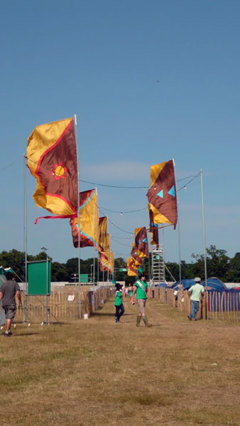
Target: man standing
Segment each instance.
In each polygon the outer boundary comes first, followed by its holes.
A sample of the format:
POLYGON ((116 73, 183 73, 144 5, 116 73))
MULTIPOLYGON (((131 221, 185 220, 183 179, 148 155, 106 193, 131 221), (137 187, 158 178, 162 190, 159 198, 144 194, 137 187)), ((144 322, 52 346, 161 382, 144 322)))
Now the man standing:
POLYGON ((19 306, 22 306, 20 288, 18 284, 14 279, 13 281, 13 275, 11 272, 7 272, 6 275, 7 282, 3 283, 0 289, 0 300, 2 300, 2 306, 5 312, 6 319, 5 336, 10 336, 12 335, 11 328, 12 321, 14 318, 16 314, 16 303, 15 296, 17 296, 19 302, 19 306))
MULTIPOLYGON (((145 313, 145 309, 147 297, 148 289, 148 285, 146 281, 146 278, 144 274, 141 274, 138 280, 134 283, 133 290, 133 294, 131 300, 131 301, 133 305, 135 298, 135 294, 137 300, 139 311, 136 322, 136 326, 139 328, 140 324, 142 318, 146 327, 151 327, 152 325, 148 323, 148 319, 145 313)), ((149 292, 149 297, 151 297, 150 293, 149 292)))
POLYGON ((188 291, 188 295, 190 296, 191 308, 191 312, 189 316, 188 317, 189 320, 196 320, 196 315, 199 309, 199 303, 203 296, 204 291, 204 287, 201 284, 201 280, 198 276, 194 279, 195 283, 193 286, 192 285, 188 291))

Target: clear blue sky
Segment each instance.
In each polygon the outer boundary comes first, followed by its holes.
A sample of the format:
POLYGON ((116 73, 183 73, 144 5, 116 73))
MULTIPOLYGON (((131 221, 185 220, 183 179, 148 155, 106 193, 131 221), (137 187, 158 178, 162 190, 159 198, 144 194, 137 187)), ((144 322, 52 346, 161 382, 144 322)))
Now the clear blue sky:
MULTIPOLYGON (((239 249, 240 219, 239 193, 240 73, 240 2, 236 0, 164 0, 121 0, 83 1, 79 0, 0 1, 1 10, 0 19, 0 100, 1 114, 0 137, 1 144, 0 179, 1 190, 0 251, 14 248, 24 251, 24 157, 28 137, 36 125, 78 115, 78 127, 80 174, 80 191, 97 186, 101 215, 108 215, 114 257, 129 257, 135 227, 148 226, 146 191, 150 182, 150 165, 174 158, 179 189, 183 183, 180 179, 197 174, 203 168, 207 248, 213 243, 232 257, 239 249), (122 189, 105 187, 98 184, 121 186, 142 186, 146 189, 122 189), (134 213, 115 213, 110 211, 142 210, 134 213), (81 181, 96 182, 96 186, 81 181)), ((37 255, 45 245, 54 261, 63 262, 78 255, 73 246, 68 220, 42 221, 34 225, 35 218, 48 213, 36 207, 32 199, 36 182, 26 169, 28 253, 37 255)), ((191 261, 191 253, 203 253, 201 213, 201 188, 199 177, 178 193, 179 204, 181 253, 182 260, 191 261)), ((164 234, 166 261, 178 261, 178 232, 169 227, 164 234)), ((93 248, 81 249, 81 257, 86 258, 93 256, 93 248)))

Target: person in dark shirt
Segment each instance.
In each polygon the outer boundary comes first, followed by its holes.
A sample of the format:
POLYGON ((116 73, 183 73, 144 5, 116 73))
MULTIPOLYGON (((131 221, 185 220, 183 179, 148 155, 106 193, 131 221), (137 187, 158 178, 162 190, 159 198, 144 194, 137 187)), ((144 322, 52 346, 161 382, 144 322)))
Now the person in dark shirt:
POLYGON ((16 301, 15 296, 17 296, 19 302, 19 306, 22 306, 20 288, 17 282, 13 280, 13 275, 11 272, 7 272, 6 274, 7 282, 3 283, 0 289, 0 300, 2 300, 2 306, 5 312, 6 319, 5 336, 10 336, 12 335, 11 328, 12 321, 14 318, 16 314, 16 301))

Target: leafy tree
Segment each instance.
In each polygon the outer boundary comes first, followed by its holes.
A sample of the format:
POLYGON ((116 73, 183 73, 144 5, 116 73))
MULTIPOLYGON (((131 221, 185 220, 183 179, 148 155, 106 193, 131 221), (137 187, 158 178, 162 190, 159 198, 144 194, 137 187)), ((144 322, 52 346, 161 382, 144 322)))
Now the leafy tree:
MULTIPOLYGON (((206 251, 207 257, 206 255, 207 265, 207 274, 209 278, 214 276, 224 281, 226 281, 228 274, 230 258, 226 255, 226 251, 221 249, 217 249, 215 245, 211 245, 206 251)), ((196 261, 194 265, 193 264, 193 269, 194 275, 198 275, 202 278, 204 278, 204 255, 197 255, 193 254, 192 256, 196 261)))
POLYGON ((13 249, 9 252, 3 251, 0 254, 0 265, 4 267, 4 268, 11 267, 17 275, 18 276, 20 280, 24 281, 25 254, 22 252, 13 249))
MULTIPOLYGON (((217 249, 215 245, 211 245, 207 250, 207 271, 208 277, 213 276, 217 277, 225 282, 240 282, 240 252, 236 253, 232 259, 228 257, 225 250, 217 249)), ((9 252, 3 250, 0 254, 0 263, 4 268, 11 267, 20 279, 18 280, 24 280, 25 262, 25 253, 12 248, 9 252)), ((66 263, 52 262, 52 281, 69 281, 72 274, 78 272, 78 257, 69 259, 66 263)), ((182 278, 192 278, 197 275, 204 279, 204 255, 192 254, 192 263, 181 262, 181 274, 182 278)), ((103 273, 98 268, 98 259, 89 258, 85 260, 81 260, 81 273, 90 275, 94 264, 95 264, 95 279, 103 280, 103 273)), ((122 257, 115 259, 115 281, 135 282, 135 277, 129 277, 126 272, 122 272, 118 269, 126 268, 126 263, 122 257)), ((179 265, 175 262, 167 262, 166 279, 172 281, 171 274, 177 281, 179 278, 179 265)), ((28 255, 28 261, 46 260, 46 253, 43 251, 36 255, 28 255)), ((143 270, 146 272, 147 278, 151 269, 151 258, 144 259, 143 270)), ((104 275, 105 281, 107 276, 105 271, 104 275)))
POLYGON ((240 283, 240 253, 238 252, 237 252, 234 257, 230 260, 229 265, 229 269, 227 277, 229 279, 226 281, 231 282, 240 283))
POLYGON ((54 282, 61 282, 67 281, 69 280, 69 276, 65 264, 63 264, 56 262, 52 262, 51 271, 51 280, 54 282))
POLYGON ((126 263, 122 257, 118 258, 116 258, 114 262, 114 273, 115 281, 125 281, 126 279, 127 272, 121 271, 119 270, 124 268, 126 268, 126 263))

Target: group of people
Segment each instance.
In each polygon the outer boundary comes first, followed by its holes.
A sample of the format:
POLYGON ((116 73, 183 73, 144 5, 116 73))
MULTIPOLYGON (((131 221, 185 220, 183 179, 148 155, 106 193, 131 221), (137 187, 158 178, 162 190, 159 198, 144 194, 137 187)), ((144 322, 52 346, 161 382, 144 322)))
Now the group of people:
MULTIPOLYGON (((0 301, 2 301, 2 306, 5 312, 6 322, 4 336, 12 336, 11 328, 12 322, 15 316, 17 307, 16 302, 16 297, 17 295, 19 307, 22 305, 20 288, 17 282, 13 279, 14 275, 10 272, 6 272, 6 282, 3 283, 0 289, 0 301)), ((128 287, 128 295, 130 298, 131 304, 134 305, 136 300, 138 307, 138 314, 136 320, 136 326, 139 327, 142 319, 145 327, 151 327, 148 321, 148 318, 145 311, 147 299, 152 297, 150 288, 148 286, 144 273, 142 273, 132 286, 128 287)), ((188 320, 195 321, 197 312, 198 312, 201 299, 204 293, 204 288, 199 277, 195 277, 195 284, 187 291, 190 297, 191 307, 191 311, 188 316, 188 320)), ((119 283, 115 283, 115 319, 116 323, 119 323, 121 318, 125 311, 123 303, 123 295, 124 297, 123 286, 119 283)))
MULTIPOLYGON (((144 273, 142 273, 136 281, 133 286, 128 288, 128 296, 130 296, 130 300, 132 305, 134 305, 136 299, 138 306, 139 311, 136 320, 136 326, 139 327, 142 319, 146 327, 151 327, 151 323, 150 325, 145 311, 147 298, 151 298, 151 292, 148 286, 144 273)), ((118 324, 122 315, 124 314, 125 310, 123 303, 123 295, 124 297, 123 287, 120 283, 116 283, 115 288, 115 320, 118 324)))
MULTIPOLYGON (((137 316, 136 322, 136 326, 139 327, 142 319, 146 327, 151 327, 151 324, 149 324, 148 319, 146 315, 145 310, 147 298, 151 298, 151 292, 146 281, 146 278, 144 274, 140 275, 138 280, 134 283, 133 287, 129 287, 127 293, 130 298, 132 304, 135 304, 135 299, 136 297, 139 312, 137 316)), ((192 321, 196 321, 196 315, 199 310, 200 302, 203 296, 204 292, 204 288, 201 282, 201 278, 197 277, 193 280, 195 281, 194 285, 189 288, 188 293, 190 298, 191 311, 187 318, 192 321)), ((123 303, 123 287, 120 283, 116 283, 115 302, 115 321, 118 323, 125 310, 123 303)))

